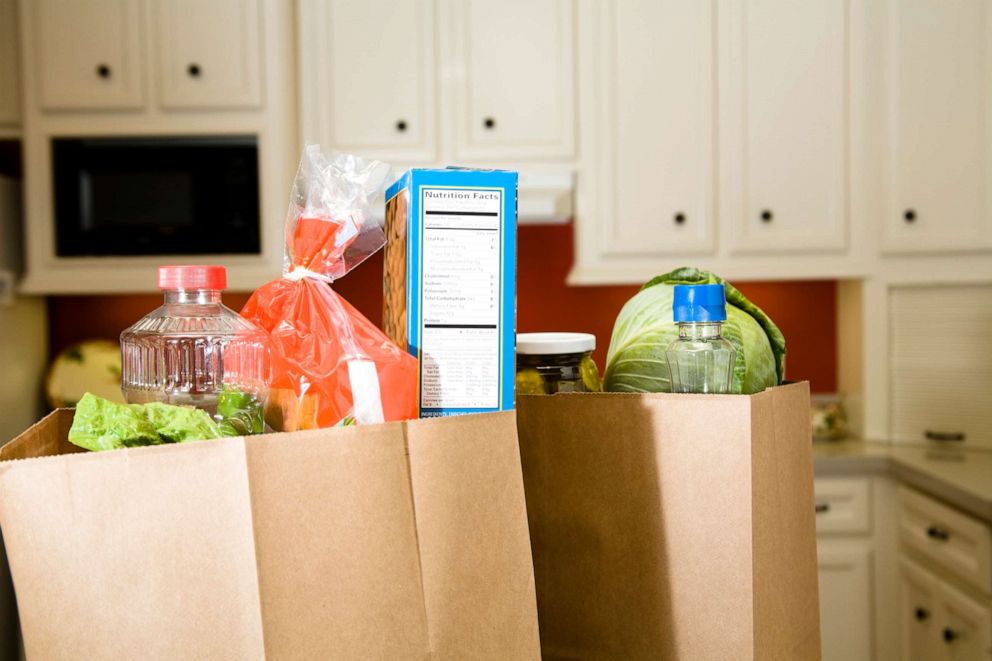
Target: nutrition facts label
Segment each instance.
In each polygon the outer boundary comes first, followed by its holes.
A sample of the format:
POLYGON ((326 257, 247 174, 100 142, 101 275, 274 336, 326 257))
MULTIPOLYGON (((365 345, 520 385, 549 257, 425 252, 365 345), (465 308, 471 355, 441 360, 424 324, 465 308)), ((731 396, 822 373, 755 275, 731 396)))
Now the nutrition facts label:
POLYGON ((423 408, 496 408, 499 404, 499 373, 501 277, 502 190, 433 188, 421 188, 422 229, 421 348, 422 354, 421 395, 423 408))

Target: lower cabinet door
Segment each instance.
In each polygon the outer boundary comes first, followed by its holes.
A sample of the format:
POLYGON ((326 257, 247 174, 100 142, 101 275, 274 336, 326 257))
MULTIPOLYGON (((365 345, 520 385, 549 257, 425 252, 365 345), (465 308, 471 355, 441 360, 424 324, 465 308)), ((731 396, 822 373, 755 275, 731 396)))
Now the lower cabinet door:
POLYGON ((818 563, 822 657, 823 661, 868 661, 872 660, 873 632, 871 605, 872 551, 869 541, 854 540, 819 539, 818 544, 818 563))
POLYGON ((915 563, 902 557, 899 562, 899 590, 901 658, 907 661, 930 661, 937 658, 939 651, 936 646, 937 634, 940 626, 938 608, 938 582, 934 576, 915 563))
POLYGON ((931 657, 955 661, 987 661, 992 658, 992 610, 987 599, 984 603, 976 600, 948 584, 941 581, 938 587, 940 597, 939 610, 940 620, 937 635, 937 644, 942 650, 939 656, 931 657))

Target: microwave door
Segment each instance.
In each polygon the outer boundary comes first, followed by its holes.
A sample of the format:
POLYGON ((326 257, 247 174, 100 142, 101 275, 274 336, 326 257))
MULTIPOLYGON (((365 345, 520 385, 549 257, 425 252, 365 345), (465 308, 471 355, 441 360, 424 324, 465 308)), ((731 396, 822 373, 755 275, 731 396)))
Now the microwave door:
POLYGON ((260 254, 257 154, 253 139, 106 139, 56 140, 54 146, 57 247, 59 256, 116 256, 230 254, 260 254))

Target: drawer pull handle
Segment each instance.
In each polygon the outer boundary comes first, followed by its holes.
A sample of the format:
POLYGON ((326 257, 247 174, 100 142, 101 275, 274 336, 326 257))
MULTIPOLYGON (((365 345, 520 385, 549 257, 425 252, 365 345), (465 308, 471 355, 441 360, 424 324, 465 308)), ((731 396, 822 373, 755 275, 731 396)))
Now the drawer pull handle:
POLYGON ((815 512, 818 514, 827 512, 831 509, 829 503, 825 502, 819 502, 815 504, 815 512))
POLYGON ((922 607, 917 607, 914 612, 914 616, 917 621, 923 621, 929 618, 930 612, 926 609, 922 607))
POLYGON ((942 636, 944 641, 949 644, 953 642, 959 637, 959 633, 949 627, 945 627, 942 632, 942 636))
POLYGON ((926 532, 929 537, 936 540, 943 541, 947 541, 949 538, 949 533, 945 530, 933 525, 928 528, 926 532))
POLYGON ((961 432, 941 432, 926 430, 924 433, 926 439, 941 442, 961 442, 965 441, 966 437, 965 433, 961 432))

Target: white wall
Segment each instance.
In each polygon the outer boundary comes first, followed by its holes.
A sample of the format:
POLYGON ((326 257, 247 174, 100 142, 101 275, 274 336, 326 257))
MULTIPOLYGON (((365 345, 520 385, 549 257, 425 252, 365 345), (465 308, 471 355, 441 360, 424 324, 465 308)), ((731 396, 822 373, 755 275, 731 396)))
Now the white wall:
POLYGON ((44 297, 16 297, 11 305, 0 304, 0 443, 6 442, 37 421, 41 412, 42 384, 47 358, 47 309, 44 297))

